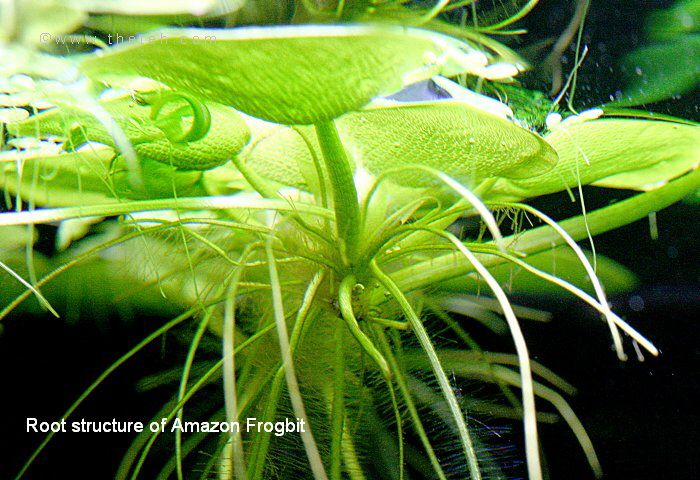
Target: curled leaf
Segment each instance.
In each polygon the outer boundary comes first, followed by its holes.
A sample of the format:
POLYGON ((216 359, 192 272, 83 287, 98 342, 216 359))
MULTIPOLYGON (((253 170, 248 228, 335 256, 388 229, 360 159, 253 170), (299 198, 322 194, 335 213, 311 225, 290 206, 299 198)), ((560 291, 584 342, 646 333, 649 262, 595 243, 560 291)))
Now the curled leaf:
MULTIPOLYGON (((137 102, 130 96, 122 96, 102 102, 105 109, 123 130, 139 156, 185 170, 205 170, 219 166, 228 161, 242 149, 249 139, 249 132, 245 123, 235 111, 227 107, 210 103, 206 105, 207 114, 198 116, 196 108, 188 100, 181 103, 192 106, 193 115, 190 119, 185 113, 176 114, 180 108, 176 102, 170 101, 158 107, 156 119, 151 118, 153 112, 150 105, 137 102), (191 137, 198 140, 187 142, 191 137)), ((8 125, 8 131, 15 136, 28 135, 53 135, 66 136, 72 131, 80 130, 82 138, 117 148, 112 135, 92 114, 73 105, 65 104, 60 108, 50 110, 22 121, 8 125)))

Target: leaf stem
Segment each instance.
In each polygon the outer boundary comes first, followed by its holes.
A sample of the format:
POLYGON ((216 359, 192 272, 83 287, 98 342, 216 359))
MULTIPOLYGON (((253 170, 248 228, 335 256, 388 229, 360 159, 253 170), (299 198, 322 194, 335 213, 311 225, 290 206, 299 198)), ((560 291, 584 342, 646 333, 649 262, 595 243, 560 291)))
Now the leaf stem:
POLYGON ((315 125, 317 135, 332 188, 337 234, 341 244, 341 254, 346 265, 351 265, 358 250, 358 238, 360 230, 360 208, 352 171, 346 152, 340 140, 337 129, 333 121, 326 121, 315 125))
POLYGON ((333 213, 321 207, 302 203, 290 204, 288 200, 276 199, 262 199, 239 195, 224 195, 207 197, 182 197, 175 199, 161 199, 97 205, 34 210, 0 214, 0 226, 22 225, 46 223, 73 218, 81 218, 95 216, 112 216, 123 215, 143 211, 162 211, 175 209, 190 210, 201 210, 205 209, 214 210, 239 209, 262 210, 273 210, 281 212, 306 213, 323 217, 328 217, 333 213))
MULTIPOLYGON (((700 170, 696 170, 658 189, 637 195, 609 206, 587 213, 587 220, 591 235, 595 236, 623 226, 645 217, 650 213, 668 207, 696 190, 700 184, 700 170)), ((410 266, 395 272, 391 275, 402 291, 410 291, 422 288, 472 272, 475 268, 456 252, 439 256, 410 266)), ((532 255, 564 244, 565 240, 551 226, 547 225, 523 232, 516 237, 508 237, 504 239, 509 248, 532 255)), ((585 221, 581 215, 559 222, 559 226, 576 241, 587 237, 585 221)), ((476 255, 485 266, 490 267, 507 262, 504 258, 492 255, 476 255)))

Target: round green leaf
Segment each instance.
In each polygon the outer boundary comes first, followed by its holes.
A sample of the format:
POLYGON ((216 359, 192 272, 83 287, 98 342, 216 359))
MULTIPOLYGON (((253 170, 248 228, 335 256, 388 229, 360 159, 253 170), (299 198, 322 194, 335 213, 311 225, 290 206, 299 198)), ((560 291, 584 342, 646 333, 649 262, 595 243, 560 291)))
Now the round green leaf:
POLYGON ((195 29, 164 29, 146 35, 144 44, 119 46, 103 55, 96 55, 85 60, 80 68, 90 77, 97 80, 117 82, 130 75, 150 77, 176 89, 231 106, 247 114, 272 122, 286 124, 313 124, 336 118, 347 112, 358 110, 373 98, 395 92, 407 84, 433 76, 446 68, 454 73, 484 66, 488 61, 482 53, 450 37, 417 29, 386 26, 308 26, 258 27, 215 30, 195 29))
MULTIPOLYGON (((297 188, 308 191, 319 182, 315 181, 317 177, 312 157, 308 147, 298 132, 291 128, 277 126, 278 128, 263 134, 260 138, 256 139, 254 129, 250 148, 244 155, 249 165, 260 175, 283 185, 297 188)), ((303 132, 312 144, 315 153, 320 159, 321 151, 313 129, 306 127, 300 127, 304 128, 303 132)))
MULTIPOLYGON (((469 185, 475 185, 488 177, 529 178, 551 170, 557 162, 557 153, 538 135, 498 115, 458 100, 440 100, 426 102, 404 103, 379 106, 345 116, 339 120, 339 129, 355 161, 371 173, 377 175, 387 170, 405 166, 420 165, 435 168, 469 185)), ((398 174, 391 179, 399 184, 412 187, 425 187, 435 183, 434 179, 428 178, 422 169, 398 174)))

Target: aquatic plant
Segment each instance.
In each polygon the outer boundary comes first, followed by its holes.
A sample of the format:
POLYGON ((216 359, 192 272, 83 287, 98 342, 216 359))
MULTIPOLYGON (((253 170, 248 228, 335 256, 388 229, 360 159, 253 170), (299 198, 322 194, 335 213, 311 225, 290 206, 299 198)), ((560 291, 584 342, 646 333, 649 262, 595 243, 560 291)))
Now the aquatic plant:
POLYGON ((675 3, 672 7, 654 11, 646 21, 645 34, 651 42, 629 53, 622 61, 622 71, 628 80, 625 88, 612 103, 617 106, 634 106, 653 103, 688 92, 695 88, 700 80, 700 65, 695 52, 700 44, 700 36, 697 31, 700 20, 700 3, 696 0, 683 0, 675 3))
MULTIPOLYGON (((112 364, 65 413, 66 418, 116 369, 166 332, 179 331, 187 351, 184 366, 149 379, 151 384, 172 384, 174 398, 153 416, 180 423, 193 417, 214 422, 276 421, 293 416, 307 425, 300 434, 276 436, 272 431, 174 434, 174 454, 163 463, 159 478, 218 475, 222 478, 406 478, 409 471, 433 478, 479 478, 503 474, 467 415, 452 375, 496 385, 502 398, 479 406, 492 414, 522 418, 528 477, 542 478, 537 423, 536 397, 551 403, 577 438, 595 475, 602 471, 587 433, 563 397, 573 387, 531 358, 519 322, 525 312, 510 303, 506 287, 567 291, 599 311, 609 328, 618 357, 624 361, 626 338, 656 356, 656 347, 608 307, 605 280, 624 288, 628 272, 605 257, 588 255, 576 242, 644 218, 697 190, 700 131, 693 122, 630 110, 596 109, 565 116, 549 102, 528 119, 519 113, 536 108, 535 95, 509 82, 526 68, 526 61, 485 35, 503 31, 537 4, 533 1, 491 25, 468 29, 435 19, 440 12, 472 3, 441 1, 426 9, 395 2, 356 2, 325 7, 309 1, 296 4, 292 25, 217 29, 169 28, 147 33, 140 41, 80 55, 47 55, 18 42, 0 46, 11 61, 5 68, 3 126, 10 138, 0 157, 0 183, 11 211, 0 214, 3 248, 0 266, 8 273, 1 319, 32 296, 58 317, 48 288, 72 268, 100 270, 102 285, 129 285, 136 299, 122 301, 176 315, 112 364), (644 192, 595 211, 582 210, 582 215, 558 221, 524 202, 529 198, 592 184, 644 192), (484 322, 502 322, 502 314, 516 354, 485 352, 469 335, 471 323, 455 316, 466 313, 484 322), (33 250, 34 225, 58 221, 57 243, 63 254, 48 260, 33 250), (203 473, 193 471, 192 453, 201 449, 212 454, 203 473), (458 233, 453 226, 463 218, 479 220, 476 232, 458 233), (474 85, 504 100, 521 98, 519 109, 464 87, 474 85), (220 403, 207 401, 202 392, 224 391, 220 403)), ((137 479, 160 435, 146 431, 136 437, 116 476, 137 479)), ((235 24, 237 15, 255 15, 255 1, 239 10, 216 12, 235 24)), ((18 475, 20 479, 52 438, 50 433, 18 475)), ((184 18, 144 17, 148 24, 187 22, 184 18)), ((99 14, 87 24, 103 31, 99 14)))

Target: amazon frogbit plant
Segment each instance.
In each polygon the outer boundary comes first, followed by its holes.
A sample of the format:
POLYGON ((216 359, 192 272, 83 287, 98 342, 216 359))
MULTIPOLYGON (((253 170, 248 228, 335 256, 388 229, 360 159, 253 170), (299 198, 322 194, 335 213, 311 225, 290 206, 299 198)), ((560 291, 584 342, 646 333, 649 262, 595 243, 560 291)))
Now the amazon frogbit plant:
MULTIPOLYGON (((380 24, 330 24, 220 29, 168 29, 137 45, 112 47, 75 60, 76 76, 60 85, 38 74, 12 76, 16 90, 51 103, 52 108, 4 110, 3 126, 12 138, 0 158, 0 184, 16 211, 0 214, 1 235, 9 240, 0 263, 20 293, 3 305, 2 318, 32 295, 58 316, 43 288, 67 269, 110 264, 105 281, 161 291, 151 300, 163 311, 177 309, 179 314, 116 361, 115 368, 168 330, 189 331, 187 356, 170 403, 156 417, 182 422, 208 389, 221 388, 224 400, 198 420, 240 422, 253 417, 267 423, 294 416, 307 426, 300 432, 279 437, 270 432, 183 435, 175 430, 173 458, 163 464, 161 477, 195 478, 193 452, 205 449, 212 455, 206 470, 223 478, 366 478, 378 472, 384 478, 406 478, 410 470, 432 478, 478 478, 498 470, 467 418, 452 377, 472 378, 500 386, 505 398, 491 409, 522 416, 528 478, 542 478, 535 397, 551 402, 571 428, 596 476, 602 471, 585 430, 557 390, 570 393, 571 386, 529 358, 526 340, 504 284, 513 270, 523 271, 520 283, 537 277, 593 306, 607 323, 620 359, 628 337, 656 356, 654 345, 609 309, 604 278, 618 267, 598 256, 596 269, 576 241, 622 226, 679 200, 698 187, 697 161, 700 136, 696 124, 632 111, 596 111, 569 117, 541 135, 501 102, 468 89, 449 78, 479 78, 497 88, 524 68, 512 55, 433 31, 380 24), (623 201, 558 223, 522 200, 587 184, 646 191, 623 201), (512 337, 515 355, 485 352, 469 337, 470 326, 454 315, 475 306, 501 312, 512 337), (32 250, 25 228, 59 221, 59 243, 66 251, 58 265, 47 264, 41 275, 21 263, 18 249, 32 250), (484 227, 475 235, 456 235, 451 226, 463 217, 477 217, 484 227), (526 218, 507 237, 500 232, 507 218, 526 218), (434 337, 446 327, 457 342, 448 347, 434 337), (291 451, 304 453, 281 466, 275 453, 291 451), (415 97, 415 88, 439 90, 438 98, 415 97), (77 241, 97 222, 105 226, 97 236, 77 241), (205 346, 212 337, 221 344, 215 360, 205 346), (555 276, 549 265, 554 254, 560 263, 555 276)), ((144 432, 120 467, 117 478, 137 478, 159 434, 144 432)), ((88 394, 111 374, 112 368, 89 388, 88 394)), ((19 476, 46 445, 44 441, 19 476)), ((72 414, 84 395, 65 414, 72 414)))

